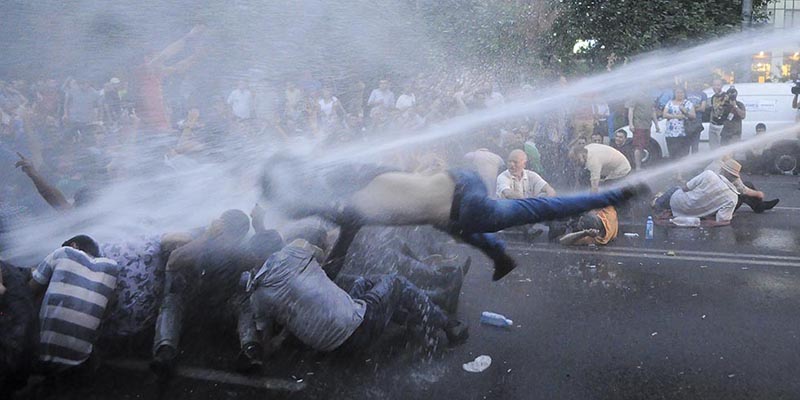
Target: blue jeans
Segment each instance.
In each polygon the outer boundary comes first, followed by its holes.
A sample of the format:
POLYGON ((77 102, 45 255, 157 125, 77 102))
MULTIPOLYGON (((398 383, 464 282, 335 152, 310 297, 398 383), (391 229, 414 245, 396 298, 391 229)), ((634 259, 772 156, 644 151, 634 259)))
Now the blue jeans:
POLYGON ((362 323, 353 333, 337 350, 346 353, 353 353, 366 350, 382 335, 391 321, 421 325, 429 329, 444 329, 448 321, 446 314, 427 297, 423 292, 404 277, 392 274, 373 280, 362 277, 356 280, 349 293, 352 298, 363 300, 366 304, 366 308, 362 323))
POLYGON ((653 208, 658 211, 671 210, 670 201, 672 195, 678 190, 680 190, 680 188, 676 186, 669 189, 656 199, 653 205, 653 208))
POLYGON ((622 203, 626 199, 621 189, 613 190, 600 193, 563 197, 542 197, 519 199, 493 199, 489 197, 486 189, 477 173, 464 170, 454 170, 449 172, 457 184, 451 212, 451 218, 447 229, 449 233, 457 235, 465 242, 479 248, 492 258, 504 252, 505 245, 493 232, 512 227, 559 219, 576 215, 591 210, 622 203))

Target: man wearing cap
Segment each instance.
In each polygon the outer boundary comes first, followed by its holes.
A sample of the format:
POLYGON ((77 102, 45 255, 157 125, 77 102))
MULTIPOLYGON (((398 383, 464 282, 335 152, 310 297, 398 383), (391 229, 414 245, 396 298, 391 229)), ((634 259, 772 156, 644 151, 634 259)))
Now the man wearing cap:
POLYGON ((675 187, 662 194, 658 195, 653 202, 653 207, 658 210, 670 210, 675 218, 699 218, 715 216, 715 221, 710 225, 715 226, 721 226, 730 224, 739 199, 739 193, 733 182, 740 177, 741 164, 732 159, 726 159, 721 164, 720 173, 710 170, 704 171, 680 187, 675 187))
MULTIPOLYGON (((750 182, 744 182, 739 176, 732 182, 739 194, 736 210, 743 204, 747 204, 755 213, 762 213, 775 207, 778 203, 780 199, 764 200, 765 193, 756 189, 754 185, 750 182)), ((711 163, 706 169, 718 173, 722 172, 724 163, 728 160, 733 160, 729 154, 722 158, 711 163)))

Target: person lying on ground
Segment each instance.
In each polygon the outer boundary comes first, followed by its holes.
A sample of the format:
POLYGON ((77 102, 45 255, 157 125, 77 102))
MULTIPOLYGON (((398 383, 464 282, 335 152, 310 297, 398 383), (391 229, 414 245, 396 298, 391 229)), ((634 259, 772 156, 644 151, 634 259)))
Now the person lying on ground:
POLYGON ((482 180, 476 172, 457 169, 431 175, 421 175, 395 171, 388 168, 371 165, 344 164, 328 168, 298 170, 298 161, 276 157, 269 161, 262 179, 262 196, 288 215, 295 218, 317 215, 339 224, 341 228, 339 237, 323 267, 330 278, 335 280, 339 272, 332 260, 344 257, 358 230, 365 225, 432 225, 481 250, 494 262, 493 280, 499 280, 515 268, 517 263, 505 252, 505 244, 493 234, 501 229, 573 216, 586 211, 611 205, 618 205, 647 190, 644 184, 631 185, 601 193, 561 197, 543 197, 519 199, 490 199, 482 180))
POLYGON ((704 171, 680 187, 674 187, 663 193, 658 194, 652 203, 653 208, 658 211, 669 210, 675 218, 701 218, 714 216, 715 220, 709 226, 721 226, 730 224, 738 201, 739 194, 733 182, 738 178, 741 165, 733 159, 728 159, 722 162, 721 172, 717 173, 711 170, 704 171))
POLYGON ((429 332, 444 331, 450 344, 463 343, 468 337, 468 327, 462 322, 450 317, 431 301, 423 292, 404 278, 396 274, 384 275, 374 279, 358 277, 348 292, 336 285, 323 270, 317 260, 322 256, 326 233, 322 230, 309 230, 302 238, 292 239, 288 245, 270 257, 259 270, 246 278, 248 295, 259 326, 267 327, 273 322, 281 325, 304 344, 317 351, 350 354, 366 350, 377 341, 392 321, 411 324, 429 332))
POLYGON ((601 209, 593 210, 583 214, 578 221, 577 228, 574 232, 568 233, 559 238, 560 245, 588 245, 592 244, 601 245, 606 245, 617 237, 618 233, 618 218, 616 210, 612 205, 601 209))

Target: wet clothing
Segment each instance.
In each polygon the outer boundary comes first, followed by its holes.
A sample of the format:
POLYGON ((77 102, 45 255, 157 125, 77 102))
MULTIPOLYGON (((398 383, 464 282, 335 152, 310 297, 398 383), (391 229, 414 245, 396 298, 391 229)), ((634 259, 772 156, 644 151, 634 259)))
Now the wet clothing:
POLYGON ((508 199, 494 200, 489 198, 479 176, 471 171, 451 170, 450 173, 456 183, 450 219, 446 231, 483 251, 494 260, 505 255, 505 244, 493 233, 506 228, 569 217, 594 209, 622 203, 625 199, 622 190, 614 190, 601 193, 563 197, 542 197, 519 199, 508 199))
POLYGON ((603 245, 607 244, 618 236, 618 231, 619 225, 617 212, 614 206, 608 206, 601 209, 596 210, 596 214, 600 219, 603 225, 604 231, 604 235, 593 238, 595 243, 603 245))
POLYGON ((253 281, 254 288, 250 299, 256 318, 274 320, 285 327, 303 343, 319 351, 338 351, 349 353, 365 350, 381 336, 391 320, 401 322, 398 318, 398 311, 409 318, 402 321, 437 328, 444 328, 448 320, 445 314, 418 288, 404 278, 394 274, 382 276, 376 279, 358 278, 348 294, 330 280, 314 258, 312 251, 296 241, 270 257, 256 274, 253 281))
POLYGON ((70 247, 63 247, 51 253, 33 272, 32 277, 39 284, 47 287, 40 311, 40 348, 39 359, 44 362, 67 367, 79 365, 89 358, 99 334, 99 329, 108 304, 114 293, 119 272, 119 266, 111 259, 98 257, 93 258, 83 252, 70 247))
POLYGON ((105 257, 115 260, 120 267, 115 294, 115 301, 110 305, 108 318, 103 327, 103 334, 111 336, 128 336, 133 335, 153 325, 158 314, 158 306, 164 289, 164 271, 165 261, 161 256, 161 241, 159 236, 152 236, 140 238, 123 243, 108 243, 101 245, 101 252, 105 257))
POLYGON ((524 170, 522 178, 518 179, 510 173, 511 172, 507 170, 497 176, 496 183, 496 194, 498 198, 505 198, 503 192, 507 190, 514 192, 524 197, 534 197, 546 195, 545 188, 550 184, 534 171, 524 170))
POLYGON ((717 223, 732 220, 734 211, 738 201, 738 192, 734 185, 725 178, 712 171, 706 170, 689 181, 686 185, 690 191, 674 190, 669 199, 669 207, 675 217, 694 217, 699 218, 711 215, 715 215, 717 223))
POLYGON ((315 349, 322 351, 330 351, 340 346, 356 330, 363 320, 367 304, 362 300, 355 300, 330 280, 308 250, 290 245, 270 257, 255 276, 257 288, 252 299, 257 315, 276 320, 304 343, 315 349))

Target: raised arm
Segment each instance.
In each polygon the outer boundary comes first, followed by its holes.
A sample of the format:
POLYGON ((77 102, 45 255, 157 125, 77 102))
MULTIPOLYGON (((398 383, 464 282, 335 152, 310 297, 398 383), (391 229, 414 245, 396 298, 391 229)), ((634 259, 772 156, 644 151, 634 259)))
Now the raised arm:
POLYGON ((44 179, 35 168, 32 163, 19 153, 17 153, 20 158, 20 160, 16 162, 15 167, 20 168, 32 181, 39 193, 50 206, 59 211, 71 209, 73 206, 69 203, 64 195, 59 190, 44 179))
POLYGON ((188 39, 200 35, 206 28, 202 25, 196 25, 188 33, 178 40, 170 44, 148 63, 152 66, 159 66, 163 67, 166 61, 176 55, 184 49, 188 39))

